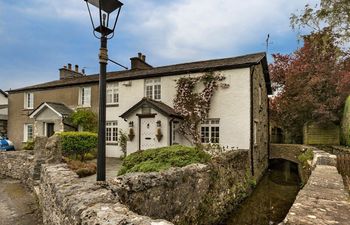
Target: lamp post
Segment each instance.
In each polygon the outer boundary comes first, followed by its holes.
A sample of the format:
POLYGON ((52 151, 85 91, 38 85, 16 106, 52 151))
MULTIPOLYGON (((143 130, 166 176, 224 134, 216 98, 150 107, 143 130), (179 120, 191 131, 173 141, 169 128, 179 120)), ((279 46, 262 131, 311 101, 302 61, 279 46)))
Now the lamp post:
POLYGON ((96 38, 100 39, 99 63, 100 63, 99 90, 99 115, 98 138, 98 146, 97 169, 97 181, 106 181, 106 162, 105 157, 106 153, 105 147, 106 117, 106 71, 108 59, 107 44, 107 40, 113 38, 115 29, 123 3, 117 0, 84 0, 86 3, 91 21, 93 29, 93 33, 96 38), (94 20, 89 4, 97 8, 98 12, 96 14, 99 26, 95 26, 94 20))

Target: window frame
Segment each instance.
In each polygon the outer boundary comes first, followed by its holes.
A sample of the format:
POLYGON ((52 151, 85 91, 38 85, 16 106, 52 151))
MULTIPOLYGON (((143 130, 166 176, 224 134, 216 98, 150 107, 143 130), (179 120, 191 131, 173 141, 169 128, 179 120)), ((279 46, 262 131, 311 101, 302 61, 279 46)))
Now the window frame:
POLYGON ((33 141, 34 137, 34 128, 33 124, 29 123, 25 123, 27 124, 24 124, 23 142, 33 141), (31 138, 29 138, 30 136, 27 134, 29 134, 28 131, 29 131, 28 127, 31 127, 31 133, 31 138))
POLYGON ((91 87, 80 87, 79 92, 79 104, 77 104, 81 107, 91 107, 91 98, 92 94, 91 91, 91 87), (85 97, 85 93, 89 93, 89 98, 87 98, 85 97), (89 92, 85 92, 85 90, 89 90, 89 92), (86 103, 87 101, 84 100, 90 100, 88 101, 90 102, 86 103))
POLYGON ((220 142, 220 119, 218 118, 209 118, 211 119, 206 119, 205 121, 201 123, 200 130, 200 134, 201 142, 204 144, 219 144, 220 142), (205 137, 203 137, 203 134, 205 134, 205 137), (215 137, 215 142, 213 142, 213 141, 215 137), (218 135, 213 135, 216 134, 218 135))
POLYGON ((106 93, 106 105, 115 105, 119 104, 119 83, 117 82, 112 82, 114 83, 109 83, 107 84, 106 93), (109 99, 108 95, 111 95, 110 100, 111 100, 110 102, 108 101, 109 99), (107 92, 111 91, 111 93, 110 94, 107 92), (115 98, 116 96, 116 100, 115 98))
POLYGON ((32 92, 26 92, 24 95, 24 108, 27 109, 34 109, 34 93, 32 92))
POLYGON ((119 137, 118 132, 119 128, 118 127, 118 121, 106 121, 106 144, 118 144, 118 141, 119 137))
POLYGON ((150 79, 145 79, 144 82, 145 87, 144 88, 144 95, 147 99, 148 98, 155 100, 161 100, 162 88, 161 82, 161 78, 148 78, 150 79))

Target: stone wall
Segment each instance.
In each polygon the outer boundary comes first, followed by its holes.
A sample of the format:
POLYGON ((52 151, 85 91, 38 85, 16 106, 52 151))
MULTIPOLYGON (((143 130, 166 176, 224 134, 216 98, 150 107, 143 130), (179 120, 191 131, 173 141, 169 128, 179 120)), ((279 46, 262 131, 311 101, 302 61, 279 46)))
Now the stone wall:
POLYGON ((253 160, 254 172, 254 177, 258 180, 263 176, 268 166, 268 159, 269 137, 269 129, 268 106, 268 95, 266 86, 266 82, 264 77, 264 73, 262 63, 253 67, 252 71, 253 73, 251 78, 252 80, 252 115, 253 121, 251 121, 252 137, 251 136, 252 141, 251 145, 252 153, 251 159, 253 160), (257 140, 252 140, 255 138, 257 140))
POLYGON ((213 160, 213 163, 208 165, 198 164, 191 165, 181 168, 173 168, 167 171, 156 173, 136 173, 118 177, 109 181, 110 188, 120 197, 120 201, 137 213, 155 218, 161 218, 166 219, 176 224, 187 225, 189 224, 194 225, 199 224, 203 225, 210 224, 215 224, 224 219, 226 214, 232 211, 234 207, 248 195, 251 190, 251 185, 255 182, 250 176, 250 164, 248 151, 238 150, 229 152, 224 155, 213 160))
POLYGON ((10 151, 6 152, 0 152, 0 174, 3 176, 9 177, 20 180, 21 182, 25 184, 29 187, 33 187, 33 174, 34 166, 33 168, 34 156, 34 152, 32 151, 10 151))
POLYGON ((39 196, 42 208, 43 220, 44 224, 57 225, 97 225, 95 224, 104 225, 123 225, 127 224, 140 225, 172 225, 168 222, 163 220, 154 220, 148 217, 138 215, 132 212, 125 206, 120 203, 118 197, 114 192, 102 185, 98 185, 92 182, 83 181, 73 172, 68 168, 66 164, 59 164, 53 165, 45 164, 42 169, 39 196))
POLYGON ((272 159, 283 159, 288 160, 297 164, 298 164, 298 168, 299 176, 304 184, 306 183, 311 173, 311 158, 308 164, 308 162, 300 162, 299 160, 299 156, 305 152, 309 149, 310 149, 314 150, 315 148, 310 146, 293 144, 270 144, 270 154, 269 158, 272 159))
POLYGON ((339 145, 340 143, 340 128, 338 125, 332 124, 331 123, 325 126, 319 125, 317 123, 313 122, 306 122, 303 128, 303 144, 308 145, 339 145))
POLYGON ((337 172, 336 163, 336 156, 316 149, 314 152, 314 158, 312 164, 313 171, 307 183, 304 187, 298 194, 294 203, 286 217, 283 223, 287 225, 300 224, 349 224, 350 216, 350 209, 349 194, 345 191, 342 176, 337 172))

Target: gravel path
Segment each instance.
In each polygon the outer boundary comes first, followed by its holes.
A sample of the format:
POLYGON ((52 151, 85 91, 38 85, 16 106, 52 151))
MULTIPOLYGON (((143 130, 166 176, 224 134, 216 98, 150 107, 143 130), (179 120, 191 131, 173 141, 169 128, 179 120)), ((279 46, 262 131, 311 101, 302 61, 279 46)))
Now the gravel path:
POLYGON ((0 225, 42 225, 42 219, 38 212, 38 206, 35 198, 33 194, 28 191, 19 181, 7 178, 0 178, 0 225))

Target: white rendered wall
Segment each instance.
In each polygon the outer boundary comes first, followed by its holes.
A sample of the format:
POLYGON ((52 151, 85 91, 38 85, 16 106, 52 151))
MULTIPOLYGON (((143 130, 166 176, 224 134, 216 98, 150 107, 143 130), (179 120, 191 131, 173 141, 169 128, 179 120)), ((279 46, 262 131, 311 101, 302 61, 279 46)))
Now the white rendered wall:
MULTIPOLYGON (((244 68, 242 69, 237 69, 221 71, 219 73, 226 77, 224 83, 229 84, 229 88, 219 88, 213 97, 210 111, 209 118, 220 118, 220 145, 224 146, 235 147, 242 149, 249 149, 250 143, 250 68, 244 68)), ((128 132, 129 130, 128 122, 119 117, 123 113, 138 102, 144 97, 144 78, 137 80, 132 80, 131 86, 124 86, 123 82, 119 82, 119 106, 115 107, 107 107, 107 121, 118 121, 118 129, 128 132)), ((176 79, 183 77, 187 77, 190 75, 173 76, 161 77, 161 101, 173 108, 173 100, 176 94, 176 79)), ((133 141, 128 143, 128 154, 138 150, 139 144, 138 118, 135 114, 141 112, 134 112, 136 113, 128 119, 134 121, 134 129, 135 137, 133 141)), ((158 117, 162 122, 162 128, 163 138, 159 146, 169 145, 169 123, 166 118, 158 117), (165 128, 165 123, 167 127, 165 128)), ((119 146, 113 145, 107 145, 106 150, 107 157, 119 157, 121 153, 119 146)), ((191 144, 184 138, 179 138, 178 143, 186 145, 191 144)), ((198 73, 196 74, 191 74, 191 76, 203 75, 198 73)), ((157 112, 157 117, 160 116, 157 112)), ((159 120, 156 118, 155 121, 159 120)))
MULTIPOLYGON (((3 108, 5 109, 0 109, 0 119, 6 119, 7 121, 8 109, 9 108, 3 108)), ((4 95, 0 93, 0 105, 7 105, 8 103, 8 98, 4 96, 4 95)))

